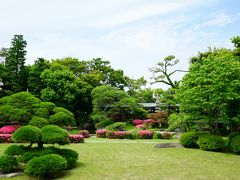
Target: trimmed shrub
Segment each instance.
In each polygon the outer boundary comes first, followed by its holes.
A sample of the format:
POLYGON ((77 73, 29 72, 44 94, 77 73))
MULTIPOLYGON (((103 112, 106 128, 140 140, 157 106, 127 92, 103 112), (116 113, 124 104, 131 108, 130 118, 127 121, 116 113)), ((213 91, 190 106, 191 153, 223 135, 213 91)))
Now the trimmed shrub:
POLYGON ((18 165, 16 158, 6 155, 2 155, 1 157, 0 155, 0 170, 4 172, 5 173, 7 173, 14 172, 18 165))
POLYGON ((118 139, 133 139, 133 136, 131 132, 129 131, 118 131, 114 133, 115 138, 118 139))
POLYGON ((145 119, 147 120, 143 120, 143 123, 147 125, 149 127, 158 127, 159 125, 159 121, 151 119, 145 119))
POLYGON ((72 118, 72 117, 67 114, 63 112, 59 112, 53 115, 51 115, 49 120, 50 124, 54 124, 60 126, 62 126, 73 125, 72 118))
POLYGON ((153 137, 155 139, 163 139, 163 137, 161 133, 159 132, 154 132, 153 137))
POLYGON ((96 131, 96 136, 99 138, 106 138, 106 136, 107 130, 105 129, 101 129, 96 131))
POLYGON ((230 143, 230 147, 231 149, 234 153, 238 153, 239 155, 240 151, 240 135, 236 136, 234 136, 231 141, 230 143))
POLYGON ((231 142, 232 140, 235 136, 239 136, 240 134, 239 132, 231 132, 228 136, 228 145, 231 146, 231 142))
POLYGON ((67 161, 61 156, 57 154, 47 154, 49 155, 45 155, 38 157, 36 157, 30 160, 27 165, 24 171, 24 173, 30 176, 46 178, 50 178, 57 177, 60 175, 63 170, 67 168, 67 161))
POLYGON ((126 123, 124 122, 118 122, 114 123, 110 125, 105 128, 106 130, 117 131, 123 131, 126 127, 126 123))
POLYGON ((87 130, 80 130, 78 134, 82 135, 84 138, 89 138, 90 136, 89 131, 87 130))
POLYGON ((42 102, 36 105, 38 106, 35 107, 47 109, 49 111, 47 112, 51 112, 55 109, 53 108, 56 108, 56 105, 54 103, 50 102, 42 102))
POLYGON ((106 134, 106 138, 113 139, 115 138, 115 132, 113 131, 107 131, 106 134))
POLYGON ((39 157, 44 155, 56 153, 55 152, 53 149, 47 148, 40 149, 36 148, 33 148, 29 150, 22 154, 23 155, 19 157, 18 160, 19 162, 26 163, 35 157, 39 157))
POLYGON ((198 133, 196 132, 188 132, 181 134, 181 135, 179 140, 181 144, 185 147, 190 148, 194 148, 198 147, 197 140, 198 142, 198 133))
POLYGON ((12 137, 14 141, 19 142, 27 142, 36 143, 40 141, 41 139, 42 133, 41 129, 38 128, 34 126, 28 125, 27 126, 23 126, 17 129, 15 133, 13 135, 13 137, 12 137))
POLYGON ((145 124, 138 124, 140 125, 136 125, 135 128, 140 129, 146 129, 147 127, 147 125, 145 124))
POLYGON ((84 143, 84 136, 80 134, 71 134, 73 135, 69 135, 69 139, 70 143, 84 143))
POLYGON ((137 119, 136 119, 132 121, 132 124, 136 126, 136 125, 140 125, 144 123, 143 120, 137 119))
POLYGON ((2 105, 4 106, 0 106, 0 122, 9 122, 10 120, 9 119, 13 112, 13 108, 14 109, 12 106, 8 105, 2 105))
POLYGON ((71 149, 59 149, 58 154, 62 156, 62 157, 66 159, 67 163, 67 169, 71 169, 75 167, 76 167, 76 163, 78 158, 78 153, 75 151, 71 149))
POLYGON ((30 120, 29 125, 36 126, 36 127, 41 128, 47 125, 49 125, 49 121, 46 119, 42 117, 33 117, 31 121, 30 120))
POLYGON ((153 137, 153 132, 148 130, 142 130, 138 132, 138 138, 141 139, 152 139, 153 137))
POLYGON ((32 116, 31 115, 26 109, 15 108, 11 110, 13 111, 12 112, 10 118, 9 116, 9 121, 12 122, 17 122, 26 123, 30 121, 28 120, 30 120, 32 116))
POLYGON ((17 125, 10 125, 8 126, 4 126, 0 128, 0 134, 10 134, 14 133, 17 129, 17 128, 21 127, 17 125))
POLYGON ((57 126, 53 125, 47 125, 42 128, 42 139, 43 143, 50 144, 54 144, 56 143, 60 145, 68 144, 69 142, 68 138, 69 136, 66 130, 63 129, 57 126))
POLYGON ((54 113, 57 113, 62 112, 73 118, 74 118, 74 114, 68 110, 64 108, 60 107, 55 107, 53 110, 54 113))
POLYGON ((112 121, 108 119, 101 121, 95 124, 96 129, 102 129, 109 125, 113 124, 113 121, 112 121))
POLYGON ((12 156, 19 156, 25 153, 28 149, 28 148, 22 145, 13 145, 9 146, 5 151, 5 154, 12 156))
POLYGON ((0 143, 10 143, 12 140, 12 134, 0 134, 0 143))
POLYGON ((35 115, 37 117, 41 117, 47 119, 49 118, 49 113, 48 109, 44 108, 38 108, 37 110, 36 108, 35 115))
POLYGON ((199 138, 198 142, 197 142, 200 148, 200 149, 208 151, 220 151, 224 149, 225 147, 225 143, 223 139, 219 136, 211 135, 200 135, 199 138))

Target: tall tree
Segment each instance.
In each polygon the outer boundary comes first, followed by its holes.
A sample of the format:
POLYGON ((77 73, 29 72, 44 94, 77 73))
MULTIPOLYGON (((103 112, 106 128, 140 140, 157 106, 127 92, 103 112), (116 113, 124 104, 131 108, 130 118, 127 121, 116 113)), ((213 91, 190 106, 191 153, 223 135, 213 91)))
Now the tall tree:
POLYGON ((171 76, 177 72, 188 72, 184 70, 175 70, 171 71, 168 69, 176 65, 179 61, 179 60, 174 58, 176 57, 172 55, 169 56, 165 57, 162 61, 158 62, 156 67, 150 69, 151 72, 153 72, 153 76, 152 79, 155 80, 151 83, 163 83, 170 86, 172 88, 177 88, 179 84, 179 81, 173 81, 171 77, 171 76))
POLYGON ((12 94, 18 92, 23 91, 27 89, 27 68, 24 66, 26 58, 25 59, 26 54, 26 50, 25 49, 27 44, 25 40, 23 39, 23 35, 14 35, 13 39, 12 40, 11 46, 8 51, 5 59, 5 63, 6 71, 7 73, 3 83, 4 83, 4 87, 3 89, 5 90, 6 94, 12 94))

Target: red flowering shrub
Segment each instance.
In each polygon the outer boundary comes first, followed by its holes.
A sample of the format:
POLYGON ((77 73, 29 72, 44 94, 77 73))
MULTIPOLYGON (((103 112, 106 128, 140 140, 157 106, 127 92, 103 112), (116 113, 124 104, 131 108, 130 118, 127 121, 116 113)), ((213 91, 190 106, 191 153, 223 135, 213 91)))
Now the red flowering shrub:
POLYGON ((105 129, 101 129, 96 131, 96 136, 99 138, 106 138, 106 136, 107 130, 105 129))
POLYGON ((106 133, 106 138, 113 139, 115 138, 115 132, 113 131, 108 130, 106 133))
POLYGON ((141 139, 152 139, 153 137, 153 132, 149 130, 142 130, 138 132, 138 138, 141 139))
POLYGON ((90 136, 89 132, 87 131, 89 130, 81 130, 81 132, 80 130, 78 134, 82 135, 84 138, 89 138, 90 136))
POLYGON ((11 141, 12 134, 0 134, 0 143, 10 143, 11 141))
POLYGON ((131 122, 136 126, 137 125, 139 125, 144 123, 143 120, 137 119, 136 119, 131 122))
POLYGON ((0 128, 0 133, 3 134, 13 134, 17 129, 17 128, 21 127, 18 125, 10 125, 8 126, 4 126, 0 128))
POLYGON ((72 143, 84 143, 84 136, 79 134, 71 134, 73 135, 69 135, 69 141, 72 143))

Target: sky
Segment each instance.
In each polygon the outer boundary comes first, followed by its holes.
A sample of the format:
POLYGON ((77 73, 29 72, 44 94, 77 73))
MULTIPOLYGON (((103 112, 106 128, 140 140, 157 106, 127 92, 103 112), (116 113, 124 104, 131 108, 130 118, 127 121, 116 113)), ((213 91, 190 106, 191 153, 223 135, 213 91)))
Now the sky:
MULTIPOLYGON (((200 51, 205 51, 210 47, 220 47, 233 48, 229 38, 240 34, 240 0, 100 0, 43 0, 39 1, 29 0, 0 0, 0 47, 10 47, 12 37, 16 34, 22 34, 27 42, 27 64, 33 64, 38 57, 42 57, 49 60, 57 58, 71 57, 75 57, 81 60, 89 60, 100 57, 111 62, 111 66, 115 69, 122 69, 127 76, 136 79, 144 76, 150 83, 152 74, 149 70, 165 57, 169 55, 175 55, 179 60, 177 69, 187 70, 189 65, 189 59, 200 51)), ((181 72, 172 77, 177 80, 181 79, 183 75, 181 72)), ((158 83, 153 86, 165 88, 164 85, 158 83)))

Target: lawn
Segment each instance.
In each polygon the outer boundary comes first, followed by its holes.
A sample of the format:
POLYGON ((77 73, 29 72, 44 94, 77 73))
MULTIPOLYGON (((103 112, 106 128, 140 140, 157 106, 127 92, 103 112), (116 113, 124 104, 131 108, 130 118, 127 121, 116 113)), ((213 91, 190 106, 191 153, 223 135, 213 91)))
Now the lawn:
MULTIPOLYGON (((79 154, 78 166, 74 169, 66 172, 61 179, 78 180, 76 179, 91 180, 96 180, 132 179, 136 180, 140 179, 143 180, 180 179, 184 180, 191 179, 206 179, 210 180, 214 179, 219 180, 224 179, 239 180, 240 173, 239 169, 240 165, 240 156, 232 154, 212 152, 208 152, 194 149, 178 148, 163 148, 165 149, 153 148, 157 143, 168 142, 175 142, 178 140, 109 140, 96 138, 86 139, 86 143, 82 144, 75 144, 67 145, 66 147, 76 150, 79 154)), ((0 144, 0 154, 2 154, 9 145, 7 144, 0 144)), ((25 176, 12 178, 13 179, 29 179, 25 176)))

